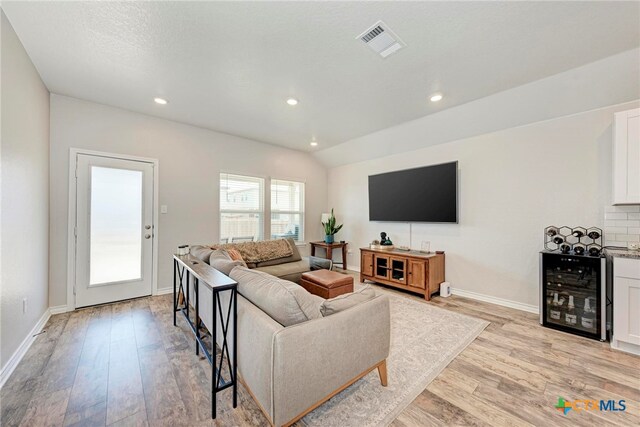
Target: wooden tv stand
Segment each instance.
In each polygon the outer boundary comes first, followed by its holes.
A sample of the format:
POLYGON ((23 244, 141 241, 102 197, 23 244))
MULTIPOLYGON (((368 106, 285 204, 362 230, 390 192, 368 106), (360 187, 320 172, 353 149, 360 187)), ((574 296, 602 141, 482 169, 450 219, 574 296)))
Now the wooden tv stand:
POLYGON ((388 250, 361 248, 360 282, 367 280, 402 289, 423 295, 428 302, 433 293, 438 292, 440 284, 445 280, 445 254, 425 253, 416 251, 388 250))

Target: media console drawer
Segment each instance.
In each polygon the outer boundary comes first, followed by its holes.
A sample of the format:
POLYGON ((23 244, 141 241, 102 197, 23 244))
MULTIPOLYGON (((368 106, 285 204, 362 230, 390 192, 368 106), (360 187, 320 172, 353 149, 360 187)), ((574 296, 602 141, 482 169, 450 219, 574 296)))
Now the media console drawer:
POLYGON ((367 280, 424 295, 426 300, 430 300, 431 295, 439 290, 439 286, 445 279, 445 254, 423 253, 417 251, 385 250, 366 248, 361 248, 360 282, 367 280))

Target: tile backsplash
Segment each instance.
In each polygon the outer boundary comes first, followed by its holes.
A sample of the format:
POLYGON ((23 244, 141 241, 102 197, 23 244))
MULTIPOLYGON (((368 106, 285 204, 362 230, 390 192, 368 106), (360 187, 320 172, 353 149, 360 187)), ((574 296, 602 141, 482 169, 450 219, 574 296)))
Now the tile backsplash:
POLYGON ((629 242, 640 242, 640 205, 633 205, 629 206, 605 206, 604 235, 605 239, 604 246, 616 246, 627 247, 629 242))

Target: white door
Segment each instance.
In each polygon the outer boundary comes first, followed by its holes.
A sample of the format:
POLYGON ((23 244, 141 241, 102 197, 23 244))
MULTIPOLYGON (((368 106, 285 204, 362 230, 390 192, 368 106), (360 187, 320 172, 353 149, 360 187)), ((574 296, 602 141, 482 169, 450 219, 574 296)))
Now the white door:
POLYGON ((92 155, 78 154, 76 158, 76 269, 75 282, 76 308, 148 295, 152 294, 154 228, 153 195, 153 163, 92 155))

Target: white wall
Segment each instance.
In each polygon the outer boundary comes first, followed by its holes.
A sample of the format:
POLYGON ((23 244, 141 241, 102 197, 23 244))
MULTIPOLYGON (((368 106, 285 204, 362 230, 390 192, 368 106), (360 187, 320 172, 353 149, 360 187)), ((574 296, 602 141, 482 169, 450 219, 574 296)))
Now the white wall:
POLYGON ((354 139, 314 153, 323 163, 332 167, 385 156, 401 151, 410 151, 430 146, 545 120, 636 100, 640 95, 640 49, 636 48, 557 74, 451 108, 447 108, 447 93, 437 106, 443 110, 409 122, 354 139))
MULTIPOLYGON (((378 238, 381 231, 386 231, 396 245, 410 245, 409 224, 368 222, 368 175, 457 160, 459 164, 459 224, 413 224, 412 247, 419 248, 422 240, 430 241, 432 250, 446 250, 446 278, 457 288, 533 306, 538 305, 538 252, 543 246, 543 228, 548 225, 566 225, 603 226, 605 205, 610 203, 611 173, 611 146, 613 113, 638 106, 638 101, 495 132, 412 151, 337 167, 329 170, 329 207, 334 207, 339 221, 346 225, 336 238, 349 241, 353 253, 350 260, 351 267, 359 267, 359 248, 378 238)), ((402 125, 385 131, 389 141, 403 139, 407 130, 402 125)), ((414 139, 429 139, 427 132, 410 135, 414 139)))
POLYGON ((70 147, 155 158, 159 160, 159 203, 168 205, 168 214, 160 214, 157 238, 159 246, 159 277, 158 288, 172 287, 172 267, 171 256, 178 244, 210 243, 218 241, 219 235, 218 207, 219 203, 218 174, 222 170, 240 173, 306 181, 306 211, 305 240, 320 239, 322 233, 319 220, 327 205, 326 169, 309 154, 132 112, 63 96, 51 94, 51 233, 50 306, 66 305, 67 260, 68 182, 69 152, 70 147))
POLYGON ((7 362, 48 309, 49 169, 49 93, 5 15, 1 12, 1 150, 1 204, 2 208, 1 237, 1 294, 0 363, 4 369, 7 362), (27 298, 27 312, 23 313, 23 298, 27 298))

